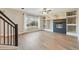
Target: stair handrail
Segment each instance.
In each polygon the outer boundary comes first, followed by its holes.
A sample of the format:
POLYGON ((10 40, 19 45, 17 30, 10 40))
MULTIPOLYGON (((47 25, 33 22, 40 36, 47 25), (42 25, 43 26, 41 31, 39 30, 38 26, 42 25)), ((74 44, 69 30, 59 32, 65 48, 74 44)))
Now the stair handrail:
MULTIPOLYGON (((10 25, 15 28, 15 46, 18 46, 18 24, 15 24, 13 21, 2 12, 1 10, 0 13, 2 16, 0 16, 0 18, 5 21, 4 24, 5 24, 5 22, 8 23, 10 25), (2 16, 4 16, 2 17, 2 16), (6 20, 5 19, 6 18, 6 20), (15 25, 13 26, 13 25, 15 25), (5 18, 4 17, 5 17, 5 18)), ((4 40, 5 40, 5 30, 4 30, 4 40)), ((5 29, 5 25, 4 25, 4 29, 5 29)))
POLYGON ((1 16, 2 15, 9 21, 15 25, 17 25, 8 17, 1 11, 0 12, 1 16))

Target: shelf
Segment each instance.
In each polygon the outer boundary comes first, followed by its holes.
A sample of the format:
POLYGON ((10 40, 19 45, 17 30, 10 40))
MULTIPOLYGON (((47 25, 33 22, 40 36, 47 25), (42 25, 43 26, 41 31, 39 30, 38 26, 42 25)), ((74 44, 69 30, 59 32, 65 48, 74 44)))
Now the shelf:
POLYGON ((65 33, 68 35, 77 36, 77 34, 75 33, 69 32, 65 33))
POLYGON ((69 16, 76 15, 76 11, 69 11, 71 12, 67 12, 66 15, 67 16, 69 16))
POLYGON ((76 24, 76 17, 70 17, 72 18, 67 18, 67 24, 76 24))
POLYGON ((67 35, 77 36, 76 35, 76 18, 77 14, 76 16, 76 11, 71 11, 66 13, 67 25, 66 23, 67 27, 66 25, 67 29, 67 35))
POLYGON ((76 26, 68 26, 67 28, 67 32, 73 32, 71 33, 76 32, 76 26))
POLYGON ((74 31, 70 31, 72 32, 67 32, 70 33, 77 33, 74 31))
POLYGON ((76 17, 76 15, 72 15, 70 16, 66 16, 66 18, 69 18, 76 17))
POLYGON ((67 24, 67 26, 76 26, 76 24, 67 24))

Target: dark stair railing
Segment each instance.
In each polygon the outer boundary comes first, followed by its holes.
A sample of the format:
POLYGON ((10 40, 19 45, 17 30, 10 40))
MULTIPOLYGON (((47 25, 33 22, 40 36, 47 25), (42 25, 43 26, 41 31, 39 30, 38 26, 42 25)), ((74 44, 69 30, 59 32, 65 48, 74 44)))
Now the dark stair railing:
POLYGON ((18 46, 18 25, 16 24, 9 18, 1 11, 0 12, 0 45, 7 45, 18 46))

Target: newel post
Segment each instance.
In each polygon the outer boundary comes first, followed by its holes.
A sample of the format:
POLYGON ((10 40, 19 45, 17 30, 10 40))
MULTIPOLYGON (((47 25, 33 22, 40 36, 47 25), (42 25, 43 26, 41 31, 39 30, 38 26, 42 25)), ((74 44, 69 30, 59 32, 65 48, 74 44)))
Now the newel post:
POLYGON ((18 24, 16 24, 15 27, 15 46, 18 46, 18 24))

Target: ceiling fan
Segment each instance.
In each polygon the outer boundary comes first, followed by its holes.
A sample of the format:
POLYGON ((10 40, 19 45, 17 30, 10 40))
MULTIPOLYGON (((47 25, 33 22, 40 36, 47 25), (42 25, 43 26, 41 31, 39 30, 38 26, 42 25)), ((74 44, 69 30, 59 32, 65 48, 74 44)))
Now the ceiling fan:
POLYGON ((51 19, 52 17, 50 14, 50 12, 53 10, 50 8, 43 8, 42 10, 42 14, 44 18, 42 19, 51 19))
POLYGON ((47 14, 53 10, 49 8, 43 8, 42 10, 42 14, 47 14))

